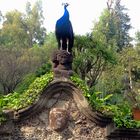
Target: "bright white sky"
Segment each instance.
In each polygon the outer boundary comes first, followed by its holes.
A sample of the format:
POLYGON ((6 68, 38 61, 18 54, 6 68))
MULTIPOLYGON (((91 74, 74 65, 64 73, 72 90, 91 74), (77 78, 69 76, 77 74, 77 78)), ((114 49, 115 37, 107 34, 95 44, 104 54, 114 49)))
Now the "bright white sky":
MULTIPOLYGON (((62 2, 67 2, 71 5, 68 8, 68 9, 70 13, 70 19, 72 23, 74 32, 77 34, 84 34, 91 31, 91 30, 93 26, 93 21, 97 21, 102 12, 105 7, 106 9, 106 1, 108 0, 42 0, 43 4, 43 12, 45 19, 44 25, 46 28, 48 33, 49 32, 54 31, 55 27, 56 20, 62 16, 63 15, 63 11, 62 2)), ((126 6, 125 7, 129 9, 128 13, 131 19, 131 24, 133 27, 130 32, 133 37, 134 35, 134 33, 138 30, 140 30, 140 5, 140 0, 122 0, 122 4, 126 6)), ((23 12, 25 11, 25 6, 27 1, 31 2, 32 5, 36 0, 0 0, 0 10, 1 10, 3 14, 8 11, 10 11, 14 9, 16 9, 23 12)))

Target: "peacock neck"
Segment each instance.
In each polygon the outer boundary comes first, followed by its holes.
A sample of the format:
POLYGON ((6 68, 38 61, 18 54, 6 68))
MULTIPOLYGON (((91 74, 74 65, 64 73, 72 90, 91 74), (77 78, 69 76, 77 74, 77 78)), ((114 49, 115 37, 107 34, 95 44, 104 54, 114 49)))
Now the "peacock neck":
POLYGON ((65 18, 69 19, 69 13, 66 7, 64 7, 64 15, 63 15, 65 18))

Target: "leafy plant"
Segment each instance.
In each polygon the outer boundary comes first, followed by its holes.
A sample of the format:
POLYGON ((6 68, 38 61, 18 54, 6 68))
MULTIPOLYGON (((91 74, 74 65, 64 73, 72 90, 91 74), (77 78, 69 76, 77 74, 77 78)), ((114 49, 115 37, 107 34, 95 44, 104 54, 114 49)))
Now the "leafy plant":
POLYGON ((83 80, 81 79, 75 74, 75 75, 70 77, 70 80, 74 82, 83 92, 83 95, 88 98, 89 94, 89 88, 83 80))
POLYGON ((107 96, 103 97, 99 96, 103 93, 99 92, 90 92, 93 91, 89 89, 89 88, 84 81, 80 79, 77 75, 74 75, 73 77, 72 75, 70 79, 83 91, 83 94, 88 100, 93 109, 94 109, 103 113, 105 113, 109 112, 110 109, 110 105, 106 102, 112 97, 112 94, 108 94, 107 96))
POLYGON ((12 93, 5 96, 2 96, 0 99, 0 105, 2 109, 12 109, 17 110, 23 108, 24 108, 30 105, 36 101, 43 90, 52 80, 53 79, 53 75, 52 72, 47 74, 46 74, 40 77, 41 78, 36 78, 36 80, 30 85, 28 90, 21 94, 19 93, 12 93))
POLYGON ((112 108, 112 111, 114 115, 113 116, 113 120, 117 127, 120 128, 140 128, 140 122, 138 121, 133 120, 132 115, 132 113, 130 105, 129 106, 128 102, 124 102, 123 104, 118 105, 114 108, 112 108))
POLYGON ((110 108, 111 106, 107 101, 114 95, 110 94, 106 95, 104 98, 99 95, 103 94, 100 92, 95 92, 89 95, 89 101, 91 105, 92 106, 97 110, 101 112, 106 114, 110 112, 110 108))
POLYGON ((88 87, 83 80, 82 80, 76 75, 73 76, 72 75, 70 79, 82 90, 84 95, 88 100, 93 109, 94 109, 103 113, 108 116, 110 116, 112 117, 114 122, 118 128, 140 128, 140 122, 138 121, 133 120, 132 115, 131 107, 130 106, 127 101, 123 102, 119 102, 115 104, 110 104, 113 102, 109 102, 112 100, 113 94, 109 94, 105 96, 102 96, 102 92, 93 92, 94 90, 88 88, 88 87))

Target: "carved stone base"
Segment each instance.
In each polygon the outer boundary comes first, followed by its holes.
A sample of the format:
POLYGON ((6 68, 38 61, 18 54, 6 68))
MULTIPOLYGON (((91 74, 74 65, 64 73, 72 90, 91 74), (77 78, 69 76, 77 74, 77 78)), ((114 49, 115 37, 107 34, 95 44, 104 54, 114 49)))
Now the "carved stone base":
POLYGON ((53 69, 54 75, 55 78, 59 78, 64 77, 68 78, 73 75, 73 71, 71 70, 59 70, 58 68, 54 68, 56 69, 53 69))
POLYGON ((64 77, 69 78, 73 73, 72 68, 72 64, 73 58, 72 54, 69 53, 65 50, 59 50, 54 52, 53 52, 52 56, 53 68, 54 73, 54 77, 61 78, 59 77, 64 77))

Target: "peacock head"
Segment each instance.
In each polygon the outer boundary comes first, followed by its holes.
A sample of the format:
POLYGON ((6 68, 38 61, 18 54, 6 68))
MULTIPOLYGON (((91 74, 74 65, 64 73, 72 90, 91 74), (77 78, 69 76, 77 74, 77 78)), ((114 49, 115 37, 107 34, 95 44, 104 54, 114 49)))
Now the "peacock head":
POLYGON ((63 8, 66 8, 70 5, 67 3, 63 3, 61 4, 65 7, 63 8))

